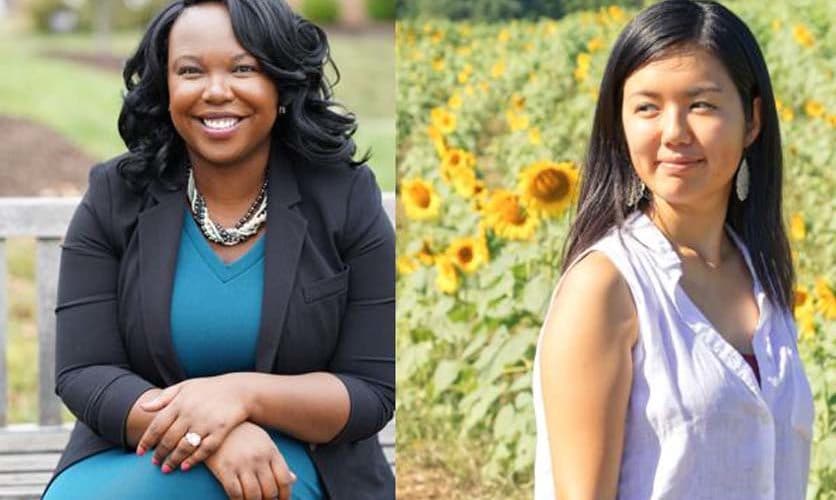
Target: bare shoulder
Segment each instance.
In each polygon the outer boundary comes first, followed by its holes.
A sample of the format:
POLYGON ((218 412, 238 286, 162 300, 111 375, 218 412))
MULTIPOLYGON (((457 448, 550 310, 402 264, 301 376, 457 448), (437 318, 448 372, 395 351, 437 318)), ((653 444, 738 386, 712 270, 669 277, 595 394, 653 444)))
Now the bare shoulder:
POLYGON ((560 338, 559 343, 567 347, 605 348, 617 345, 632 347, 637 340, 637 317, 635 307, 629 287, 618 269, 608 257, 600 251, 593 251, 572 266, 563 278, 550 306, 544 326, 544 344, 548 345, 560 338), (574 345, 581 342, 582 346, 574 345))
POLYGON ((637 337, 637 316, 628 285, 616 267, 605 254, 594 250, 572 267, 563 278, 549 308, 539 349, 542 391, 556 498, 615 498, 617 487, 628 403, 632 380, 632 348, 637 337))

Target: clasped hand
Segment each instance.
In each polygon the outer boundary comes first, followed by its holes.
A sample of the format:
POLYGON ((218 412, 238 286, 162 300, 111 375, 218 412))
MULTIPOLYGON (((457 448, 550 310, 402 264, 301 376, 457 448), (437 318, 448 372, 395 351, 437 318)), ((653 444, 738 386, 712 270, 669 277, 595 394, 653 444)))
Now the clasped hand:
POLYGON ((181 467, 184 471, 203 461, 217 450, 228 434, 236 427, 247 419, 247 410, 241 385, 233 374, 190 379, 166 388, 153 400, 141 405, 142 409, 149 412, 158 411, 139 441, 136 454, 142 455, 147 450, 154 448, 153 463, 162 465, 163 472, 169 472, 181 467), (202 437, 200 443, 196 448, 184 438, 190 431, 202 437))

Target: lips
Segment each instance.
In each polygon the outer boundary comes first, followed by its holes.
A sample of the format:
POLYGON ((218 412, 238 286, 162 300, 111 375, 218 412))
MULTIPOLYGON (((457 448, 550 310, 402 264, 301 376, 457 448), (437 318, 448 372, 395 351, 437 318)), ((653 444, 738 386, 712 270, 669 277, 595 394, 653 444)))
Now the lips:
POLYGON ((665 158, 657 160, 657 166, 664 169, 675 172, 687 170, 703 163, 703 158, 681 157, 675 157, 673 158, 665 158))
POLYGON ((232 137, 237 131, 242 123, 246 118, 235 115, 227 114, 208 114, 195 118, 201 124, 201 128, 205 135, 212 139, 226 139, 232 137))

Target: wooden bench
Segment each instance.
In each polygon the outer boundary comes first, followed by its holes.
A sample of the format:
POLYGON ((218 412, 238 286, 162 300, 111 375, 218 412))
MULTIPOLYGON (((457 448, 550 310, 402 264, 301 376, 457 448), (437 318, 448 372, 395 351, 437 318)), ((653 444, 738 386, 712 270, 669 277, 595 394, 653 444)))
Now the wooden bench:
MULTIPOLYGON (((54 393, 55 322, 54 318, 60 250, 59 245, 79 198, 0 198, 0 500, 39 498, 67 442, 72 425, 61 423, 61 401, 54 393), (7 313, 8 309, 5 240, 12 237, 30 237, 36 240, 35 270, 36 282, 36 315, 38 338, 38 422, 9 425, 7 420, 8 410, 7 402, 8 376, 6 363, 7 313)), ((394 471, 395 451, 395 423, 394 418, 378 436, 388 460, 394 471)), ((395 198, 393 193, 384 193, 383 206, 394 225, 395 198)))

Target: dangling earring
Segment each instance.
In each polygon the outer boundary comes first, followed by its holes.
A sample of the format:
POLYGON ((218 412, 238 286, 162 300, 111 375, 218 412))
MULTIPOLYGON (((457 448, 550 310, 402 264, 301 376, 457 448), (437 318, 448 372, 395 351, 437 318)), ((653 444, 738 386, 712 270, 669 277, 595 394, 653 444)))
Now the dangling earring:
POLYGON ((646 185, 639 179, 637 175, 633 174, 631 184, 628 190, 627 199, 627 206, 630 207, 636 206, 639 202, 645 195, 645 191, 646 185))
POLYGON ((735 185, 737 198, 742 202, 746 200, 749 190, 749 185, 750 177, 748 164, 746 158, 744 156, 737 172, 735 185))
POLYGON ((281 105, 278 108, 278 113, 279 115, 283 115, 286 113, 286 109, 285 106, 281 105))

